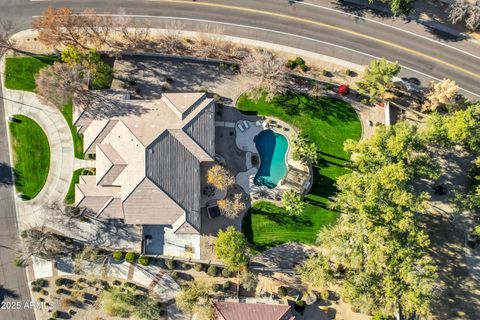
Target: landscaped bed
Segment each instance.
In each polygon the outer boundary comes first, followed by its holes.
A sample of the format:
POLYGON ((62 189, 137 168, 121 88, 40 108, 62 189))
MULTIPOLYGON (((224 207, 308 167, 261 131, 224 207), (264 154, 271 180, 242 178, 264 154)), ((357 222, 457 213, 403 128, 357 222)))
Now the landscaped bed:
POLYGON ((73 108, 71 103, 70 103, 66 105, 65 105, 61 111, 70 129, 73 141, 74 147, 74 151, 75 157, 80 159, 84 159, 83 144, 83 134, 78 133, 77 129, 73 124, 73 108))
POLYGON ((23 194, 24 199, 33 199, 42 189, 48 176, 50 161, 50 149, 47 137, 43 130, 36 122, 29 118, 21 115, 15 115, 16 122, 10 123, 10 130, 12 139, 14 162, 15 180, 15 184, 17 192, 23 194))
POLYGON ((314 166, 314 183, 309 193, 305 198, 307 206, 302 215, 298 217, 291 217, 281 208, 267 202, 258 202, 254 204, 243 222, 243 230, 255 251, 262 251, 279 244, 291 241, 297 241, 305 243, 311 243, 315 241, 318 230, 325 226, 335 223, 339 213, 327 208, 328 200, 336 191, 334 184, 338 176, 345 174, 349 171, 344 166, 350 157, 343 150, 343 142, 348 139, 359 139, 361 135, 361 125, 355 110, 347 103, 337 99, 325 97, 318 98, 292 93, 275 98, 271 103, 261 99, 256 103, 245 96, 240 97, 237 105, 238 109, 246 113, 276 117, 296 127, 313 142, 315 143, 321 154, 321 159, 318 164, 314 166))

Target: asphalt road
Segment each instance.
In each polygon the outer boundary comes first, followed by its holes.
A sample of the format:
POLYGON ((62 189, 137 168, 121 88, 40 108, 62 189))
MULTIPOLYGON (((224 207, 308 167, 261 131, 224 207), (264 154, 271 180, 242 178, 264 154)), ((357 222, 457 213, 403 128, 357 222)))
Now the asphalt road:
MULTIPOLYGON (((0 319, 23 320, 30 320, 35 318, 33 310, 23 308, 25 302, 30 302, 31 298, 27 282, 26 269, 13 266, 13 259, 16 253, 15 249, 18 244, 18 230, 17 219, 15 211, 14 196, 8 146, 6 135, 7 130, 4 110, 3 105, 3 100, 0 99, 0 319), (19 302, 20 306, 16 304, 19 302)), ((0 89, 0 96, 2 96, 1 87, 0 89)))
POLYGON ((29 28, 32 16, 39 15, 48 5, 71 7, 78 10, 88 7, 94 8, 99 12, 117 13, 121 7, 128 15, 137 15, 138 19, 147 20, 152 27, 164 26, 169 18, 181 18, 186 30, 197 30, 209 20, 221 26, 225 34, 287 45, 324 54, 361 64, 366 64, 374 57, 384 56, 391 60, 398 60, 404 68, 401 76, 413 76, 419 78, 426 86, 429 81, 450 78, 455 80, 470 98, 480 98, 480 45, 460 38, 437 31, 433 32, 420 24, 398 20, 393 21, 379 17, 358 17, 339 12, 337 7, 326 0, 311 0, 291 6, 284 0, 258 1, 254 0, 166 1, 129 1, 125 0, 111 1, 78 1, 66 0, 50 1, 4 0, 1 3, 0 17, 14 21, 18 29, 29 28), (310 5, 319 3, 320 7, 310 5))

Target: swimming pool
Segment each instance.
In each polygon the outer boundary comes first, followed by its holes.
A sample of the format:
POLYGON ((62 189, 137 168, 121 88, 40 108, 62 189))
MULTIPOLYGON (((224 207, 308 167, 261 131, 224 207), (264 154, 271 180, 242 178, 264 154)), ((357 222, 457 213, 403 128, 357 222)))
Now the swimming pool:
POLYGON ((262 130, 254 139, 255 144, 260 156, 261 161, 259 170, 254 178, 254 183, 257 185, 264 185, 271 189, 276 187, 279 182, 283 179, 287 172, 286 155, 288 148, 288 141, 286 137, 271 130, 262 130))

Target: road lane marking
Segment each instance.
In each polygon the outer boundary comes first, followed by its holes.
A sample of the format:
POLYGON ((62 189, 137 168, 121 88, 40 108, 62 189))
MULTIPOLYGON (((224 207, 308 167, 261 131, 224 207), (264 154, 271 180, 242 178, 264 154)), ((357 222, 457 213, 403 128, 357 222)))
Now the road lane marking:
MULTIPOLYGON (((133 15, 117 14, 109 14, 109 16, 118 17, 124 17, 126 16, 135 18, 154 19, 170 19, 181 20, 214 24, 245 28, 249 29, 262 31, 295 37, 302 39, 335 47, 371 58, 376 59, 381 58, 378 56, 372 55, 361 51, 336 44, 312 38, 291 33, 284 32, 271 29, 264 28, 232 23, 222 22, 212 20, 167 16, 139 15, 131 14, 133 15)), ((401 66, 402 68, 419 74, 429 78, 436 81, 441 81, 442 79, 429 75, 421 71, 402 65, 401 66)), ((478 94, 463 88, 459 89, 463 91, 479 98, 480 98, 480 94, 478 94)), ((32 16, 32 18, 37 18, 40 16, 32 16)))
POLYGON ((178 0, 154 0, 157 2, 184 4, 227 9, 276 17, 310 24, 346 33, 382 44, 396 48, 414 55, 420 56, 447 66, 480 79, 480 74, 470 71, 466 69, 429 55, 391 42, 380 39, 345 28, 335 26, 321 22, 303 18, 291 16, 284 14, 256 9, 222 4, 205 2, 178 0))
MULTIPOLYGON (((364 17, 350 13, 335 9, 314 4, 304 2, 300 2, 297 0, 296 3, 300 5, 303 5, 315 7, 326 10, 342 14, 363 20, 381 25, 390 28, 394 29, 398 31, 404 32, 409 34, 435 43, 449 48, 470 56, 480 60, 480 56, 476 56, 476 55, 464 50, 425 36, 391 25, 375 20, 370 18, 364 17)), ((467 35, 462 34, 466 39, 467 35)))

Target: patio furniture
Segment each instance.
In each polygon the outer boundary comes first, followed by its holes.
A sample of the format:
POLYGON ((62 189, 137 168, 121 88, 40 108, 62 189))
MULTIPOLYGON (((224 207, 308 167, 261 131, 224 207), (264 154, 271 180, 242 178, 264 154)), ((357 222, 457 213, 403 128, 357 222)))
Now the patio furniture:
POLYGON ((250 129, 248 128, 250 127, 247 121, 245 120, 243 120, 243 123, 246 129, 250 129))
POLYGON ((242 132, 246 131, 245 130, 240 122, 238 123, 237 124, 238 129, 242 132))
POLYGON ((216 205, 212 206, 207 207, 207 212, 209 219, 212 219, 220 216, 221 214, 219 207, 216 205))

